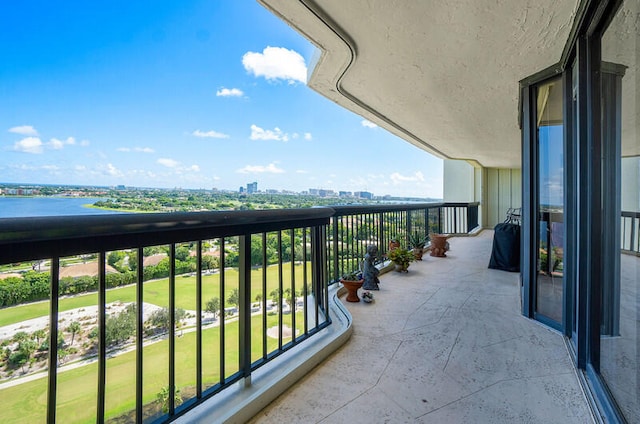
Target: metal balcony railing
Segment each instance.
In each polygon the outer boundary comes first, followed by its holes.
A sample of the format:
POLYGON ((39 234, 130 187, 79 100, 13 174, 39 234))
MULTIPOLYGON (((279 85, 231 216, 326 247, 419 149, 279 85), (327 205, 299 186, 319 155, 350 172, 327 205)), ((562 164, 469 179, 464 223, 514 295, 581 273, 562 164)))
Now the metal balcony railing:
POLYGON ((625 251, 635 253, 636 255, 640 255, 640 212, 621 211, 621 249, 625 251))
POLYGON ((0 326, 1 362, 0 394, 4 402, 0 421, 57 422, 168 422, 243 378, 248 383, 252 372, 330 325, 328 288, 342 272, 358 266, 368 244, 379 244, 383 253, 392 237, 406 242, 407 233, 465 233, 477 226, 477 204, 449 204, 443 203, 283 210, 0 219, 0 266, 23 264, 25 269, 17 276, 0 279, 0 326), (76 266, 85 269, 83 276, 64 276, 76 266), (94 267, 96 276, 85 270, 94 267))
POLYGON ((334 283, 345 273, 359 269, 360 263, 366 252, 367 246, 373 244, 378 246, 380 255, 386 254, 389 243, 392 239, 401 243, 404 247, 408 246, 408 235, 416 233, 423 237, 436 233, 457 234, 467 234, 478 226, 478 203, 416 203, 418 204, 355 206, 334 206, 335 213, 329 226, 328 257, 327 267, 334 283))

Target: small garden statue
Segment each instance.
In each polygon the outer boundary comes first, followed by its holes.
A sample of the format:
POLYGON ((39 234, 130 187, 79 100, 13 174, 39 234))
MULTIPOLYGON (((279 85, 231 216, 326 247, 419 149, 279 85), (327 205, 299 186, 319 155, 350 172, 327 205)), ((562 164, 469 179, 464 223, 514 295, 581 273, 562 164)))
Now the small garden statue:
POLYGON ((362 268, 363 272, 364 283, 362 287, 365 290, 379 290, 379 281, 378 277, 379 271, 376 267, 374 263, 378 253, 378 249, 376 245, 369 245, 367 248, 367 252, 365 255, 362 268))

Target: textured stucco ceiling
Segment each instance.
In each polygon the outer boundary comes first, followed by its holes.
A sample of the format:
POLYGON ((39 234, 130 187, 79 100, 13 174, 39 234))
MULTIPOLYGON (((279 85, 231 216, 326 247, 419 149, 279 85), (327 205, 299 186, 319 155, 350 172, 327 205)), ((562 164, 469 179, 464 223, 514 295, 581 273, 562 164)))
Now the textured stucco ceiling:
POLYGON ((558 62, 570 31, 579 0, 298 0, 258 0, 313 42, 321 51, 308 84, 314 90, 385 128, 414 144, 441 157, 470 159, 489 167, 519 167, 521 141, 518 120, 519 80, 558 62))

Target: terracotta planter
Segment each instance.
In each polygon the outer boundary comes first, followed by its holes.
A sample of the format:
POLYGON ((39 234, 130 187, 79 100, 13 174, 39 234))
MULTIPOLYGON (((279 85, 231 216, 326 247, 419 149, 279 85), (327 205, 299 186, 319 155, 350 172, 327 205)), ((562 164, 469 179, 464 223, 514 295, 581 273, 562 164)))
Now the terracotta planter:
POLYGON ((424 252, 423 248, 414 248, 412 251, 416 260, 422 260, 424 252))
POLYGON ((446 245, 448 236, 440 234, 433 234, 431 237, 431 251, 430 256, 437 257, 446 257, 445 251, 447 250, 446 245))
POLYGON ((395 270, 398 272, 408 272, 408 270, 409 264, 401 264, 395 263, 395 270))
POLYGON ((340 281, 347 290, 347 294, 346 301, 351 302, 359 302, 360 300, 357 293, 359 288, 364 284, 364 278, 358 281, 346 280, 341 279, 340 281))
POLYGON ((400 247, 400 243, 399 241, 391 240, 390 242, 389 240, 388 249, 389 251, 400 247))

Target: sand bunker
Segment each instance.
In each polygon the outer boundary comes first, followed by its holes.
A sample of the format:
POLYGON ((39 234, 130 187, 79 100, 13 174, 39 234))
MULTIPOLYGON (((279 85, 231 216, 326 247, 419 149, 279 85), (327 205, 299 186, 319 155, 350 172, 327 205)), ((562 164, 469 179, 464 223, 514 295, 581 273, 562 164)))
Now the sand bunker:
MULTIPOLYGON (((278 328, 279 327, 275 326, 268 329, 267 330, 267 336, 276 339, 278 339, 279 331, 278 333, 278 328)), ((282 330, 282 337, 285 338, 291 338, 292 336, 292 330, 289 326, 283 325, 282 330)), ((296 335, 298 335, 300 330, 296 330, 296 335)))

